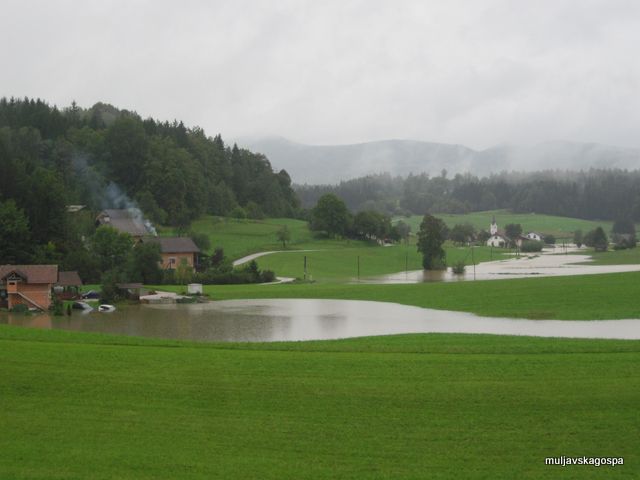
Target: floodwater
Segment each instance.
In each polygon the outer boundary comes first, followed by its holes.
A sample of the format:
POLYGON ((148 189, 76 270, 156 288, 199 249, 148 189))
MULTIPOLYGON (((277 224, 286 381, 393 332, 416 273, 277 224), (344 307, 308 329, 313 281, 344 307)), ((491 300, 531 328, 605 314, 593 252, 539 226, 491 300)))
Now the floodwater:
POLYGON ((448 282, 476 280, 490 280, 516 278, 581 275, 640 271, 640 265, 636 264, 618 265, 585 265, 580 263, 592 261, 591 256, 576 254, 558 254, 553 250, 546 250, 541 254, 523 254, 521 257, 477 264, 475 267, 467 266, 464 274, 453 274, 450 269, 443 271, 427 271, 419 270, 379 276, 363 279, 358 283, 387 284, 392 284, 434 282, 448 282))
POLYGON ((533 320, 481 317, 466 313, 427 309, 391 303, 347 300, 265 299, 261 300, 239 300, 212 302, 203 304, 140 305, 123 307, 112 313, 75 313, 70 317, 55 317, 45 314, 32 316, 0 314, 0 322, 36 328, 56 329, 197 341, 247 341, 254 342, 316 340, 392 334, 444 332, 453 333, 478 333, 551 337, 640 339, 640 320, 563 321, 545 320, 533 320))

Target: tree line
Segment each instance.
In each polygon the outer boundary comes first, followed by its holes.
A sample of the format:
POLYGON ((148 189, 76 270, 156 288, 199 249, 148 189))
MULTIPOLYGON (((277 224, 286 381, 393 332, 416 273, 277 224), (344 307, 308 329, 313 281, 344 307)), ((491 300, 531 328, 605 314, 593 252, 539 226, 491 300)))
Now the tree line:
POLYGON ((225 144, 219 134, 211 138, 199 127, 187 128, 181 121, 164 122, 149 118, 143 119, 136 113, 100 103, 86 110, 75 104, 61 110, 39 99, 0 98, 0 263, 57 263, 68 269, 74 266, 73 255, 80 249, 86 249, 86 238, 95 231, 92 215, 68 215, 67 205, 86 205, 86 211, 94 213, 104 208, 125 208, 135 203, 153 222, 184 228, 200 214, 227 215, 234 211, 241 216, 300 216, 299 201, 286 171, 275 172, 266 156, 225 144))
POLYGON ((410 175, 405 178, 392 176, 388 174, 373 175, 342 182, 337 185, 295 185, 304 208, 311 208, 323 194, 332 193, 343 199, 349 209, 355 211, 373 209, 392 215, 435 213, 464 213, 497 209, 508 209, 517 213, 537 213, 595 220, 608 220, 627 219, 640 222, 640 170, 592 169, 578 172, 548 171, 527 173, 505 172, 481 178, 470 174, 458 174, 449 178, 446 171, 436 177, 426 174, 410 175))

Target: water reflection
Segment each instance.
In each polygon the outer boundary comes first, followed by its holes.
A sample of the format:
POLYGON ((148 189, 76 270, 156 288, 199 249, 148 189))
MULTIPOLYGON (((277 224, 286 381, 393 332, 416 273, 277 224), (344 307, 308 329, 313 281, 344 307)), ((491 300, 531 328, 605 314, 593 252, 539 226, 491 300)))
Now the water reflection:
POLYGON ((267 299, 263 300, 237 300, 185 305, 144 305, 124 307, 112 313, 73 313, 71 317, 55 317, 45 314, 31 316, 0 314, 0 322, 34 328, 45 328, 199 341, 283 341, 329 339, 388 334, 441 332, 460 333, 483 333, 558 337, 640 339, 640 320, 567 321, 531 320, 479 317, 465 313, 426 309, 390 303, 346 300, 267 299))

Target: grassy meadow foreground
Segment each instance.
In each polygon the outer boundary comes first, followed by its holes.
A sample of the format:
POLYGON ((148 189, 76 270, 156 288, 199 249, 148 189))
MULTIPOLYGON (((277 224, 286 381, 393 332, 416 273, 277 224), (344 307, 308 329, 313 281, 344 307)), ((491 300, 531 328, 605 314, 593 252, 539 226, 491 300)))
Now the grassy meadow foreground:
POLYGON ((639 474, 638 421, 640 341, 565 340, 471 335, 412 335, 317 342, 261 344, 198 344, 53 331, 42 331, 0 326, 0 391, 4 413, 0 418, 0 477, 17 479, 54 478, 76 479, 229 478, 257 479, 306 478, 631 478, 639 474), (625 465, 611 468, 545 466, 544 457, 562 455, 624 457, 625 465))

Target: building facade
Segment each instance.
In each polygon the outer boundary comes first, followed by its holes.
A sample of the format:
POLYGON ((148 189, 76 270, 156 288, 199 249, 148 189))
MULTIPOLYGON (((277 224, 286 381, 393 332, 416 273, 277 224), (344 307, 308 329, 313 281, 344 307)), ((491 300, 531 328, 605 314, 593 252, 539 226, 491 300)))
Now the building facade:
POLYGON ((52 289, 58 280, 58 265, 1 265, 0 270, 0 307, 11 309, 21 304, 30 309, 48 310, 53 301, 52 289))

